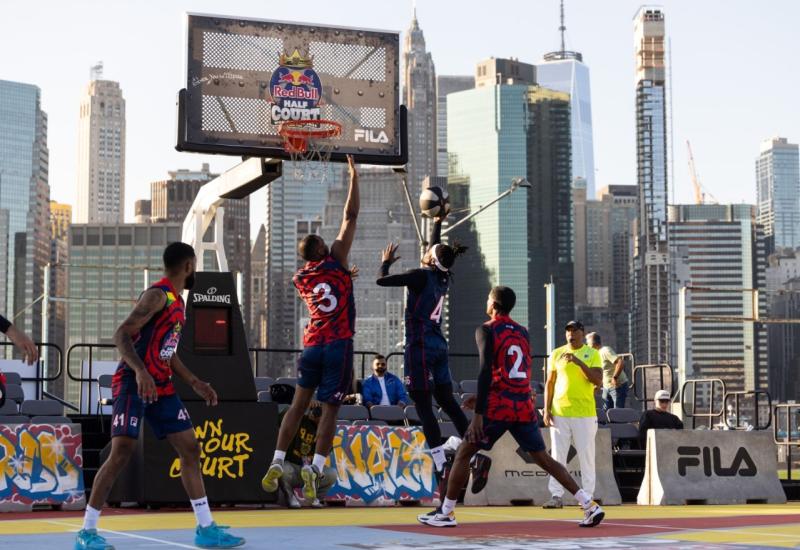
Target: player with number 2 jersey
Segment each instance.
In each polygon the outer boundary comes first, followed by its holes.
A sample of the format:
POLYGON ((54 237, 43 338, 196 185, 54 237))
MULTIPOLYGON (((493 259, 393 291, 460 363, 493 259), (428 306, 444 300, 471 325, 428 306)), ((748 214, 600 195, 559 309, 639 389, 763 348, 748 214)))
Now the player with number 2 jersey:
POLYGON ((506 432, 510 432, 519 446, 518 453, 527 453, 532 461, 557 480, 573 494, 583 509, 584 519, 578 524, 582 527, 594 527, 603 520, 605 513, 586 491, 580 488, 566 469, 548 454, 538 426, 531 393, 531 361, 527 329, 511 319, 510 314, 516 302, 514 290, 500 286, 492 289, 487 299, 487 312, 491 320, 476 330, 476 342, 479 353, 480 367, 475 415, 457 452, 448 480, 445 497, 439 509, 418 516, 418 522, 434 527, 453 527, 457 525, 454 512, 457 499, 469 477, 468 462, 479 449, 489 450, 506 432))

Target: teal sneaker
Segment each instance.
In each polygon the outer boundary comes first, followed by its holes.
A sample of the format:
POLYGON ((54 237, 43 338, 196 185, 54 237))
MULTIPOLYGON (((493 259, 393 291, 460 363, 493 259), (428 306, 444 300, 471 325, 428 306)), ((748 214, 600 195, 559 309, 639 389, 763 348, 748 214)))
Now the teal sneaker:
POLYGON ((98 534, 96 529, 82 529, 77 534, 77 538, 74 546, 74 550, 114 550, 114 546, 107 543, 106 539, 98 534))
POLYGON ((226 532, 227 526, 219 526, 215 523, 204 528, 197 525, 194 544, 201 548, 233 548, 241 546, 245 544, 245 538, 234 536, 226 532))

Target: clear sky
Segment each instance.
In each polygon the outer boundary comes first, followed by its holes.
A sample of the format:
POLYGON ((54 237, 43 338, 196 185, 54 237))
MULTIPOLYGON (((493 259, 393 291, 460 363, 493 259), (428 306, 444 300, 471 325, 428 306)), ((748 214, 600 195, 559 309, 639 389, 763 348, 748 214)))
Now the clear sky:
MULTIPOLYGON (((236 159, 175 152, 175 96, 184 83, 184 38, 182 13, 188 11, 399 30, 409 27, 412 0, 307 0, 303 2, 175 0, 0 0, 0 79, 33 83, 42 88, 43 106, 49 116, 50 180, 52 199, 75 203, 79 98, 89 78, 89 66, 101 59, 105 65, 105 78, 120 81, 127 104, 126 214, 132 220, 133 201, 149 197, 149 182, 163 178, 168 170, 199 167, 202 162, 210 162, 213 169, 222 170, 236 163, 236 159)), ((663 2, 672 49, 675 203, 692 201, 685 141, 691 141, 701 181, 720 202, 755 202, 754 160, 762 140, 776 134, 800 142, 800 32, 800 0, 670 0, 663 2)), ((591 71, 597 187, 609 184, 635 184, 635 142, 633 17, 641 2, 630 0, 566 0, 567 48, 581 51, 591 71)), ((558 0, 417 0, 418 17, 439 74, 472 74, 476 61, 490 56, 515 58, 536 63, 546 51, 558 49, 558 0)), ((251 197, 251 220, 255 228, 266 219, 263 191, 251 197)))

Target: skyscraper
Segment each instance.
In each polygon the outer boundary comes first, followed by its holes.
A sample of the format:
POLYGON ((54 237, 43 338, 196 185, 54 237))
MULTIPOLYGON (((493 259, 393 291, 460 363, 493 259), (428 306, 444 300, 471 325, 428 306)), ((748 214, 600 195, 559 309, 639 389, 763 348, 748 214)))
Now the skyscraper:
POLYGON ((47 115, 41 110, 41 92, 36 85, 0 80, 0 311, 36 340, 42 335, 41 307, 27 308, 44 292, 44 267, 50 259, 49 154, 47 144, 47 115))
POLYGON ((629 330, 631 296, 630 279, 630 266, 632 257, 633 241, 632 231, 637 211, 637 199, 638 191, 636 186, 612 185, 600 189, 600 199, 583 201, 583 187, 573 187, 573 191, 576 229, 575 234, 575 264, 577 317, 589 328, 601 332, 603 340, 620 352, 630 351, 629 330))
POLYGON ((570 94, 572 149, 572 180, 574 184, 581 177, 585 182, 587 200, 595 200, 595 190, 593 136, 589 68, 583 62, 583 56, 580 52, 566 50, 564 36, 565 31, 563 1, 561 5, 561 49, 545 54, 542 62, 536 66, 536 80, 539 85, 570 94))
MULTIPOLYGON (((50 201, 50 269, 49 292, 51 297, 63 298, 67 296, 68 286, 68 269, 69 229, 71 225, 72 213, 71 205, 50 201)), ((66 332, 67 303, 59 300, 51 300, 49 304, 48 326, 47 341, 58 345, 61 350, 66 350, 66 332)), ((47 390, 63 397, 63 377, 53 383, 58 386, 51 386, 47 390)), ((54 366, 59 359, 55 350, 49 350, 48 366, 54 366)))
MULTIPOLYGON (((112 344, 113 332, 129 314, 140 293, 163 276, 163 252, 168 243, 180 240, 182 228, 180 223, 150 223, 146 224, 75 224, 70 227, 68 296, 85 298, 68 302, 67 327, 67 347, 80 343, 101 344, 112 344)), ((80 384, 69 379, 64 396, 72 403, 80 403, 80 384)), ((113 349, 94 349, 94 359, 110 361, 118 359, 118 352, 113 349)), ((80 372, 81 350, 72 355, 71 372, 80 372)))
POLYGON ((437 139, 437 175, 443 177, 448 176, 447 129, 447 96, 448 94, 473 88, 475 87, 475 80, 473 76, 438 75, 436 80, 437 84, 437 105, 436 109, 437 121, 436 125, 437 139))
MULTIPOLYGON (((746 204, 726 205, 705 204, 701 205, 676 205, 669 208, 669 223, 671 253, 677 266, 676 270, 679 287, 690 286, 721 289, 712 292, 688 291, 686 299, 687 314, 695 316, 730 317, 753 317, 756 311, 761 318, 767 315, 766 295, 760 295, 758 304, 753 304, 753 295, 748 292, 727 292, 723 288, 765 288, 766 252, 763 228, 755 222, 755 207, 746 204)), ((679 380, 694 378, 721 378, 725 383, 727 391, 768 390, 769 382, 766 326, 755 323, 735 323, 693 320, 686 322, 686 372, 679 372, 679 380)))
POLYGON ((800 157, 797 144, 788 143, 786 138, 776 137, 762 142, 760 155, 756 160, 756 171, 758 222, 764 226, 770 252, 783 248, 794 249, 800 247, 800 157))
POLYGON ((266 342, 267 305, 265 288, 266 274, 266 229, 263 223, 260 227, 251 249, 250 258, 251 265, 250 270, 250 300, 249 313, 250 317, 247 324, 249 335, 249 347, 264 347, 266 342))
POLYGON ((415 9, 410 28, 406 34, 403 54, 404 64, 404 103, 408 109, 409 156, 407 166, 407 182, 412 197, 419 197, 423 177, 436 174, 437 150, 436 112, 437 98, 435 68, 431 54, 427 51, 423 33, 419 26, 415 9))
MULTIPOLYGON (((537 353, 546 350, 544 326, 545 322, 544 285, 552 279, 557 283, 557 323, 565 323, 573 314, 570 140, 569 127, 569 98, 567 94, 528 84, 522 70, 521 84, 512 79, 448 95, 448 151, 453 157, 459 178, 468 189, 468 207, 485 204, 510 187, 513 178, 524 177, 532 183, 533 188, 518 191, 476 217, 474 223, 478 249, 467 254, 479 254, 492 284, 508 285, 517 291, 517 304, 514 311, 515 319, 529 326, 532 344, 537 353)), ((483 299, 480 288, 472 289, 457 280, 451 291, 451 301, 483 299)), ((518 69, 532 66, 514 61, 518 69)), ((478 78, 487 63, 479 64, 478 78)))
POLYGON ((634 19, 636 66, 637 183, 639 190, 639 209, 634 262, 634 350, 636 361, 643 364, 672 363, 670 333, 670 262, 667 245, 668 159, 667 116, 667 90, 665 60, 665 18, 661 8, 644 6, 638 11, 634 19))
POLYGON ((78 198, 75 211, 76 223, 101 223, 118 224, 124 222, 125 164, 125 102, 118 82, 98 79, 102 77, 93 71, 93 80, 88 84, 81 100, 78 143, 78 198))

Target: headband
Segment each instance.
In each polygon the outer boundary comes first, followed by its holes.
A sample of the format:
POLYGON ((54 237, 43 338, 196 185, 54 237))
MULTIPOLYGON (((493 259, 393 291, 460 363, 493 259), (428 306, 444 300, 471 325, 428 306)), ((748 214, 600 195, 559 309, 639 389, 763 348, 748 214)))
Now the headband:
POLYGON ((433 260, 435 264, 438 269, 444 272, 448 272, 448 268, 444 267, 439 260, 437 254, 437 249, 445 245, 440 244, 436 244, 432 249, 433 260))

